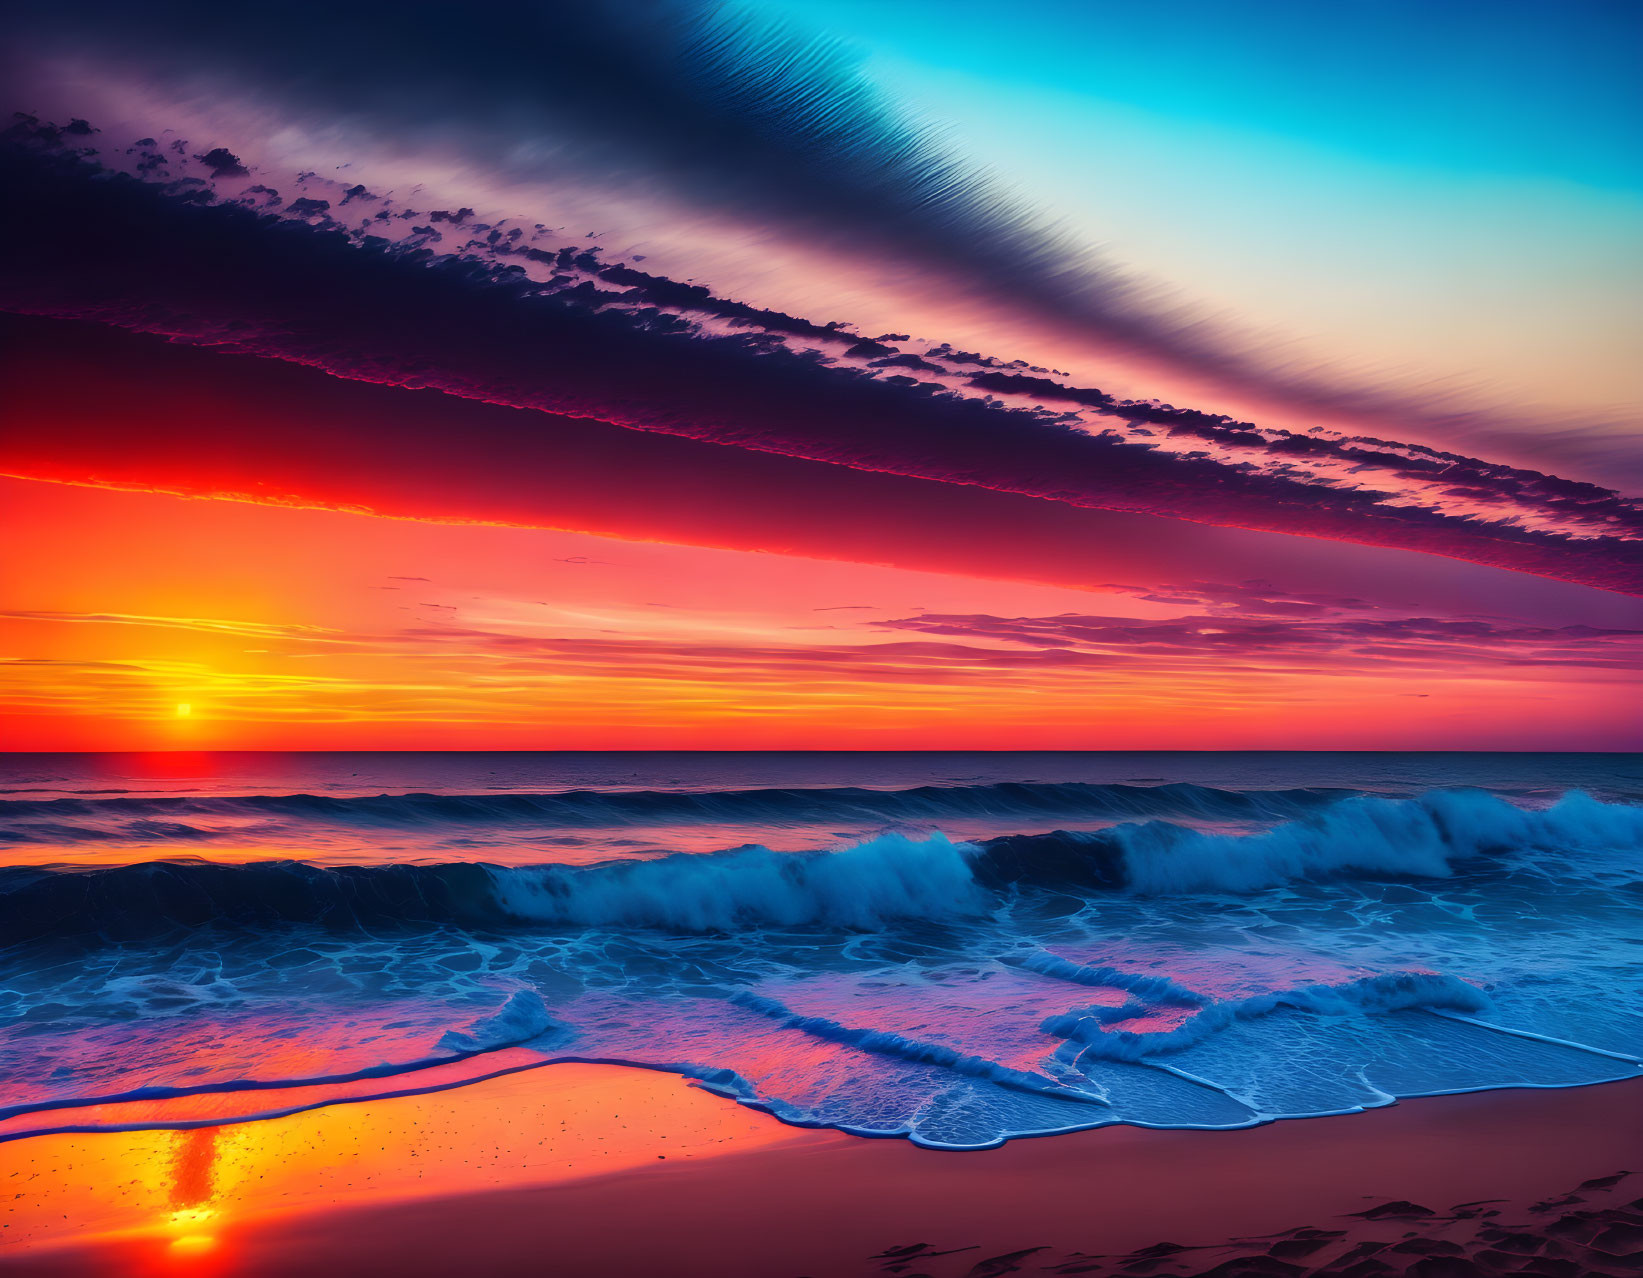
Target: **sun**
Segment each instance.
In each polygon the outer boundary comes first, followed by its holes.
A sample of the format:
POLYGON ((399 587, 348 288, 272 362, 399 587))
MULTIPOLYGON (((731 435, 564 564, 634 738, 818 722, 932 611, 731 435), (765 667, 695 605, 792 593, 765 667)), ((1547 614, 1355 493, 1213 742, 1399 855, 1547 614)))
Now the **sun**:
POLYGON ((175 710, 176 717, 181 718, 187 718, 191 716, 192 712, 192 708, 191 703, 178 703, 175 710))

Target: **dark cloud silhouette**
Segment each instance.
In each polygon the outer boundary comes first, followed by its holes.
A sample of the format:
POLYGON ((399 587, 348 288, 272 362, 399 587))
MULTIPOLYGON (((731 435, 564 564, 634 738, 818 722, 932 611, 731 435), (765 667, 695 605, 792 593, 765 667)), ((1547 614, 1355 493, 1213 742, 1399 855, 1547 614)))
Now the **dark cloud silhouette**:
MULTIPOLYGON (((0 306, 16 311, 88 319, 315 367, 340 377, 448 394, 857 469, 986 488, 1084 506, 1420 550, 1634 593, 1643 591, 1643 556, 1609 510, 1601 534, 1534 525, 1550 500, 1603 506, 1613 495, 1574 484, 1519 508, 1527 473, 1464 468, 1468 481, 1501 501, 1486 517, 1454 515, 1410 499, 1394 481, 1384 488, 1346 487, 1287 469, 1194 453, 1169 453, 1130 435, 1090 432, 1048 406, 986 399, 940 382, 860 367, 744 321, 726 336, 707 332, 690 315, 592 282, 536 283, 522 267, 471 256, 436 257, 428 250, 223 204, 105 173, 75 155, 12 146, 0 158, 9 200, 0 210, 0 237, 17 255, 0 288, 0 306)), ((384 466, 399 465, 396 439, 375 439, 384 466)), ((824 326, 835 348, 855 340, 824 326)))
POLYGON ((216 178, 248 176, 248 171, 236 155, 225 148, 217 147, 195 157, 211 171, 212 176, 216 178))
MULTIPOLYGON (((1275 366, 1265 352, 1067 241, 989 177, 957 159, 938 136, 877 90, 846 46, 743 9, 687 0, 586 0, 571 6, 518 1, 488 8, 484 21, 454 21, 449 6, 427 0, 227 6, 205 0, 163 0, 137 7, 117 0, 66 0, 13 15, 11 80, 27 94, 62 54, 168 91, 179 85, 301 127, 348 129, 404 152, 454 142, 467 161, 519 179, 597 183, 611 191, 674 195, 801 240, 855 254, 877 254, 1060 327, 1302 405, 1397 417, 1448 431, 1509 428, 1500 411, 1378 390, 1323 372, 1275 366)), ((1564 430, 1561 446, 1581 453, 1603 445, 1564 430)))
POLYGON ((1229 416, 1153 402, 1121 400, 1096 389, 1071 387, 1047 378, 991 371, 966 378, 969 386, 1043 401, 1076 403, 1128 422, 1164 426, 1170 435, 1199 437, 1221 445, 1274 458, 1288 457, 1384 471, 1392 478, 1442 482, 1446 496, 1494 501, 1507 500, 1557 515, 1570 515, 1607 526, 1604 530, 1629 535, 1643 534, 1643 504, 1597 485, 1487 461, 1415 443, 1404 443, 1367 436, 1329 436, 1262 427, 1229 416))

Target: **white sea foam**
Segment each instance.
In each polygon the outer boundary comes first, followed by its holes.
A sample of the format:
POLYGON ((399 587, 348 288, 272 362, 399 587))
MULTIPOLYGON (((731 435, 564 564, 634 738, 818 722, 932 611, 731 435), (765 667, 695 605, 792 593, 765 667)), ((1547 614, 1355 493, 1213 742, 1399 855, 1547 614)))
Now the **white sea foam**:
POLYGON ((1637 850, 1643 843, 1643 808, 1601 803, 1577 791, 1542 811, 1527 810, 1479 791, 1437 791, 1409 801, 1358 795, 1309 817, 1246 836, 1216 835, 1159 822, 1117 828, 1110 833, 1122 847, 1130 884, 1138 893, 1155 894, 1214 891, 1249 892, 1290 882, 1361 874, 1398 877, 1445 878, 1458 861, 1543 849, 1637 850))
POLYGON ((935 835, 922 841, 891 833, 830 854, 782 854, 755 847, 709 856, 674 856, 658 860, 577 869, 497 870, 498 899, 509 913, 521 919, 592 927, 647 926, 693 931, 727 931, 745 927, 819 925, 866 930, 900 919, 954 917, 984 913, 989 902, 973 877, 971 862, 979 849, 935 835))
POLYGON ((539 992, 531 989, 520 989, 511 994, 500 1008, 477 1019, 466 1028, 449 1030, 439 1040, 438 1049, 463 1054, 473 1054, 531 1041, 563 1027, 549 1012, 539 992))

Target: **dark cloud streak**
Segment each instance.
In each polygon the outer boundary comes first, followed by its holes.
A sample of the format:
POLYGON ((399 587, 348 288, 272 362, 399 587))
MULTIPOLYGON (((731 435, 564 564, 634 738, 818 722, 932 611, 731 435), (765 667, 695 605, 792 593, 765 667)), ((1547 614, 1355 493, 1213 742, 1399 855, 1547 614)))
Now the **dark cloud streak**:
POLYGON ((578 4, 505 3, 472 20, 442 3, 294 0, 271 6, 226 6, 211 0, 162 0, 138 7, 121 0, 67 0, 14 15, 12 82, 32 87, 56 57, 78 58, 167 90, 186 85, 194 94, 322 131, 340 128, 407 154, 445 145, 498 173, 529 181, 594 182, 615 194, 672 195, 803 241, 917 266, 950 288, 986 297, 1071 331, 1306 407, 1399 417, 1447 432, 1499 427, 1501 414, 1357 385, 1338 375, 1281 367, 1231 333, 1128 277, 1054 232, 988 176, 959 161, 933 130, 917 123, 866 79, 849 47, 741 9, 683 0, 578 0, 578 4))
MULTIPOLYGON (((23 148, 0 155, 8 198, 0 210, 0 239, 14 256, 0 285, 0 306, 20 312, 91 320, 313 367, 342 378, 407 388, 430 387, 464 398, 823 463, 1106 509, 1423 551, 1630 593, 1643 593, 1643 561, 1637 542, 1618 535, 1573 537, 1504 520, 1468 519, 1389 499, 1389 493, 1319 484, 1275 470, 1156 450, 1142 440, 1090 434, 1051 409, 978 399, 927 381, 848 366, 759 329, 712 336, 683 314, 582 285, 548 292, 515 268, 369 240, 360 245, 324 221, 312 226, 109 174, 75 157, 23 148)), ((401 465, 398 442, 392 436, 363 440, 386 468, 401 465)), ((520 432, 568 428, 541 417, 519 421, 520 432)), ((1500 477, 1468 472, 1473 483, 1500 477)))

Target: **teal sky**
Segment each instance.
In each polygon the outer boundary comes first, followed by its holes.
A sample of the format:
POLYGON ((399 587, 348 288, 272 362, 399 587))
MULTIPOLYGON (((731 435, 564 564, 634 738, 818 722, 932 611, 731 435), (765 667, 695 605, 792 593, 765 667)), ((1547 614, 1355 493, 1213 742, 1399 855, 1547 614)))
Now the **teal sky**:
POLYGON ((781 0, 780 6, 888 57, 993 83, 1002 94, 1024 87, 1120 103, 1179 120, 1262 132, 1372 160, 1470 174, 1550 178, 1636 193, 1643 184, 1643 80, 1636 72, 1643 8, 1631 3, 1472 3, 1465 0, 1216 3, 1212 0, 1171 0, 1122 4, 1099 0, 1030 0, 1008 5, 988 0, 781 0))
POLYGON ((1078 236, 1189 301, 1265 335, 1298 362, 1317 360, 1424 383, 1434 379, 1520 401, 1625 420, 1643 399, 1635 366, 1643 313, 1643 80, 1634 69, 1643 34, 1643 7, 1622 4, 1220 3, 1175 0, 1146 4, 1032 2, 784 0, 773 8, 844 38, 863 54, 866 72, 1078 236))

